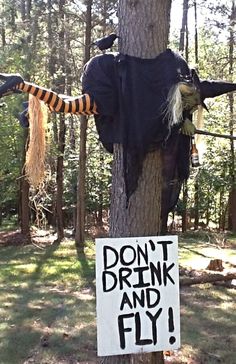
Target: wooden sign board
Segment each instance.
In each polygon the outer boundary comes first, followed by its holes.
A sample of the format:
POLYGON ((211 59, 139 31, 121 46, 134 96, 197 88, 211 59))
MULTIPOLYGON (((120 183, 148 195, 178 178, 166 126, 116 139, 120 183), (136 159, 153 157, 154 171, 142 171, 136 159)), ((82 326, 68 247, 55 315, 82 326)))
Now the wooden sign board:
POLYGON ((97 323, 98 356, 105 356, 168 350, 180 348, 180 317, 179 294, 178 247, 178 236, 159 236, 157 237, 117 238, 96 239, 96 277, 97 323))

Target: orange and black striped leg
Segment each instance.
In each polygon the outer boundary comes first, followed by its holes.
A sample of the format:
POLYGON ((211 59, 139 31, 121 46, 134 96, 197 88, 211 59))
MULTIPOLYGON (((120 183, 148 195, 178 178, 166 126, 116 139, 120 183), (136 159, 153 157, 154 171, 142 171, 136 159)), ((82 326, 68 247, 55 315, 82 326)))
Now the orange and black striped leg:
POLYGON ((28 82, 25 82, 21 76, 17 74, 0 74, 0 80, 4 81, 4 84, 0 86, 0 97, 7 95, 12 93, 23 92, 31 94, 37 98, 44 102, 48 105, 50 109, 56 112, 61 112, 68 113, 89 115, 92 114, 98 114, 97 107, 95 102, 91 96, 87 94, 82 95, 78 97, 71 97, 63 96, 59 95, 55 92, 28 82))
POLYGON ((98 114, 96 104, 92 97, 88 94, 84 94, 78 97, 71 97, 63 96, 59 95, 53 91, 38 86, 27 82, 22 82, 16 87, 23 92, 29 93, 49 105, 50 110, 57 112, 60 112, 76 114, 83 114, 87 115, 94 114, 98 114))

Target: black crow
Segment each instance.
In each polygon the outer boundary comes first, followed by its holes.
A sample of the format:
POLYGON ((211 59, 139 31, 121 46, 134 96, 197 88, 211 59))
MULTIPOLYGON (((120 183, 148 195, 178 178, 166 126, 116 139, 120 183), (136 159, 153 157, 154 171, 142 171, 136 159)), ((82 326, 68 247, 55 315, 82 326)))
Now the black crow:
POLYGON ((102 51, 108 49, 112 47, 114 42, 118 37, 115 33, 111 33, 111 34, 107 36, 97 40, 91 44, 96 46, 102 51))

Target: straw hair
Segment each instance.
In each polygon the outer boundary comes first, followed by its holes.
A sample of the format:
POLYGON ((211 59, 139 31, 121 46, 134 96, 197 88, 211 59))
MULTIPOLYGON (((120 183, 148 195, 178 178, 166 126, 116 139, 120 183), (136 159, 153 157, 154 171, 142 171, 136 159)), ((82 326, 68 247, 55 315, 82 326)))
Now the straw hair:
POLYGON ((171 127, 182 122, 183 114, 183 110, 189 110, 191 114, 198 110, 197 119, 197 128, 201 128, 203 125, 203 108, 200 104, 200 96, 192 85, 187 85, 180 83, 171 88, 169 92, 167 100, 168 104, 166 111, 166 114, 168 121, 169 126, 171 127))
POLYGON ((182 120, 183 108, 182 95, 180 91, 179 85, 175 85, 170 89, 167 100, 168 104, 166 111, 166 116, 168 120, 168 124, 170 128, 171 127, 177 124, 179 124, 182 120))
POLYGON ((25 169, 26 177, 32 187, 37 188, 44 179, 45 171, 46 140, 45 138, 46 132, 45 132, 47 124, 47 108, 44 103, 39 100, 33 96, 29 94, 29 119, 30 129, 29 144, 26 156, 25 169))
MULTIPOLYGON (((204 123, 203 110, 204 110, 202 105, 199 105, 198 108, 198 110, 196 122, 196 128, 198 129, 202 129, 204 127, 204 123)), ((200 143, 202 140, 202 136, 201 134, 197 134, 196 137, 196 143, 200 143)))

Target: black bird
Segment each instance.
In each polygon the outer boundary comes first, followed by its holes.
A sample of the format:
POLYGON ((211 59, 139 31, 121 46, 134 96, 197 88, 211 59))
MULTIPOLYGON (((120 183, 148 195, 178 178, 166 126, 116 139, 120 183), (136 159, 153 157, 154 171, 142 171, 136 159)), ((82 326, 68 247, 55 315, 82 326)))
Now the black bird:
POLYGON ((111 34, 107 36, 97 40, 91 44, 96 46, 102 51, 108 49, 112 47, 114 42, 117 38, 119 38, 115 33, 111 33, 111 34))

